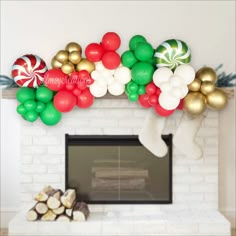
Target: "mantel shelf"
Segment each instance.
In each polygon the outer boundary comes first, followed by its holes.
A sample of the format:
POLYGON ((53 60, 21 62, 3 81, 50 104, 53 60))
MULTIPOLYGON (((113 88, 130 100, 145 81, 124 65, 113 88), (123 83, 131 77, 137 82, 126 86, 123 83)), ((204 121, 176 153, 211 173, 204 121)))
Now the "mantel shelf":
MULTIPOLYGON (((7 89, 0 89, 0 99, 16 99, 16 93, 19 88, 11 88, 7 89)), ((123 94, 119 96, 114 96, 108 93, 103 97, 99 99, 127 99, 127 95, 125 94, 123 94)), ((98 99, 100 98, 95 98, 98 99)))

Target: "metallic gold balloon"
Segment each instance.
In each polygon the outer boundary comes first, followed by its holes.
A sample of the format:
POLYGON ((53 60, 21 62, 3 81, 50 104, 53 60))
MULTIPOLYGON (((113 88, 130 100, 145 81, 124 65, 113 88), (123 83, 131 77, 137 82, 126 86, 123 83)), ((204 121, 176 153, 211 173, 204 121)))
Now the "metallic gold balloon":
POLYGON ((52 57, 54 58, 52 59, 51 64, 52 68, 61 68, 62 64, 61 62, 57 61, 56 57, 52 57))
POLYGON ((74 52, 70 52, 69 55, 69 61, 74 64, 78 64, 81 60, 82 59, 81 54, 81 53, 77 51, 72 51, 74 52))
POLYGON ((58 51, 58 52, 55 57, 59 62, 64 63, 68 61, 69 57, 69 55, 68 51, 62 50, 58 51))
POLYGON ((184 99, 184 110, 192 115, 198 115, 202 114, 205 110, 207 105, 205 96, 202 93, 198 92, 190 92, 184 99))
POLYGON ((188 88, 190 91, 197 92, 200 90, 201 84, 201 80, 197 78, 195 78, 192 82, 192 83, 188 85, 188 88))
POLYGON ((201 68, 200 70, 198 70, 196 74, 196 78, 200 79, 202 82, 207 81, 209 81, 215 84, 217 77, 215 70, 209 67, 205 67, 201 68))
POLYGON ((80 64, 77 64, 76 69, 78 71, 83 70, 87 70, 90 74, 94 69, 95 71, 95 64, 92 62, 84 58, 78 63, 80 64))
POLYGON ((80 45, 78 43, 74 42, 71 42, 67 44, 65 50, 67 50, 69 53, 73 51, 77 51, 81 53, 82 53, 82 49, 80 45))
POLYGON ((203 81, 205 82, 202 82, 200 91, 205 95, 206 95, 214 91, 215 89, 215 84, 211 83, 213 82, 207 81, 203 81))
POLYGON ((68 63, 63 64, 61 68, 62 71, 66 74, 71 74, 74 70, 74 65, 70 62, 66 62, 68 63))
POLYGON ((228 100, 227 96, 225 92, 219 89, 215 89, 213 92, 208 94, 207 97, 207 102, 210 107, 214 109, 219 110, 225 107, 228 101, 228 100))

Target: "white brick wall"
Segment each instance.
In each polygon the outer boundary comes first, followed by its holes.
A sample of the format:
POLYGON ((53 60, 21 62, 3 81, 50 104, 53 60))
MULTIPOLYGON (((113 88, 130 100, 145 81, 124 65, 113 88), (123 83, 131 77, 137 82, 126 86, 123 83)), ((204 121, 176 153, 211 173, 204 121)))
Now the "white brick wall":
MULTIPOLYGON (((76 109, 72 112, 64 114, 61 121, 57 126, 51 127, 46 126, 39 120, 33 123, 22 120, 21 139, 21 181, 22 205, 32 202, 33 195, 45 185, 51 184, 52 185, 64 189, 65 155, 65 133, 74 134, 96 134, 100 135, 105 134, 128 134, 138 134, 148 111, 140 107, 136 104, 123 99, 115 99, 111 100, 101 99, 97 99, 92 108, 86 109, 76 109)), ((204 154, 203 159, 197 160, 192 160, 183 156, 181 152, 175 148, 173 150, 173 204, 157 206, 159 210, 208 209, 218 209, 218 203, 218 113, 213 111, 209 111, 207 116, 203 122, 197 136, 197 142, 203 146, 204 150, 204 154)), ((177 111, 174 115, 168 118, 164 134, 172 133, 174 134, 181 120, 182 111, 177 111)), ((173 225, 167 230, 171 232, 178 226, 173 225)), ((122 211, 122 206, 110 206, 122 211)), ((132 210, 140 208, 140 206, 130 206, 132 210)), ((107 210, 108 206, 100 208, 107 210)))

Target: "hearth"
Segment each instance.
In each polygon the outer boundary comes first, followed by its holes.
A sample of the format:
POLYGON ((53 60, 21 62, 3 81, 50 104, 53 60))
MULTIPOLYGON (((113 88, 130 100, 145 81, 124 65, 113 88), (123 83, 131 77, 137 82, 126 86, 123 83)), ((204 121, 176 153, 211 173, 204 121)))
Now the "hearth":
POLYGON ((172 134, 162 136, 168 147, 168 152, 166 156, 162 158, 156 157, 143 146, 138 140, 138 136, 132 135, 73 135, 65 134, 66 143, 66 164, 65 177, 66 188, 75 188, 79 199, 88 203, 93 204, 151 204, 155 203, 164 204, 172 203, 172 134))

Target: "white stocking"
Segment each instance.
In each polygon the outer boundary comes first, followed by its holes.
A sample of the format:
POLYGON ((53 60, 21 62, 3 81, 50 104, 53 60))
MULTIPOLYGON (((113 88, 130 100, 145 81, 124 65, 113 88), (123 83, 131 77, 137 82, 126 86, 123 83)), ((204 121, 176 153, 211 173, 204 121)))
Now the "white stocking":
POLYGON ((200 146, 195 142, 196 135, 201 126, 202 122, 204 118, 204 115, 199 116, 194 118, 189 116, 188 114, 184 113, 181 120, 180 125, 179 125, 175 134, 173 140, 174 145, 184 154, 189 158, 194 159, 200 159, 202 156, 202 150, 200 146))
POLYGON ((139 134, 139 141, 151 152, 158 157, 163 157, 167 154, 168 150, 166 143, 162 140, 161 135, 165 126, 166 120, 166 119, 167 118, 158 116, 155 112, 154 109, 150 109, 149 113, 146 118, 144 122, 144 124, 140 133, 139 134))

